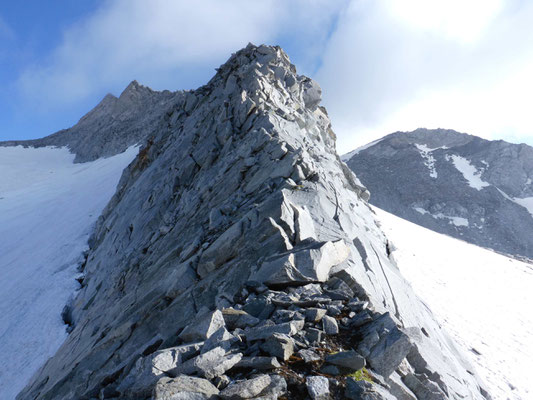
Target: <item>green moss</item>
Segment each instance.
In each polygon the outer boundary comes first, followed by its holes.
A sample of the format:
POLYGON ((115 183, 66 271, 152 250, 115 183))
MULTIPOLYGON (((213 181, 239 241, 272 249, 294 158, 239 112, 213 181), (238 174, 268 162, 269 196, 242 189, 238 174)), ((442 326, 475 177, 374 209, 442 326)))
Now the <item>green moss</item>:
POLYGON ((347 377, 351 377, 355 379, 357 381, 366 381, 370 383, 374 383, 372 379, 370 374, 366 368, 362 368, 362 369, 356 371, 350 374, 346 375, 347 377))

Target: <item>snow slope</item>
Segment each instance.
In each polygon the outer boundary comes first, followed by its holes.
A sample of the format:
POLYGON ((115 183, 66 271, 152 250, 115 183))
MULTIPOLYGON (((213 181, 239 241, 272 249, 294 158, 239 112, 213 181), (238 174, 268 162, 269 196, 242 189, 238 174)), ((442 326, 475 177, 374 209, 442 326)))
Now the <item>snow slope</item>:
POLYGON ((66 330, 60 312, 79 285, 75 280, 82 252, 87 249, 87 242, 92 226, 115 191, 121 173, 137 153, 137 149, 133 147, 114 157, 81 164, 73 164, 74 155, 65 148, 27 148, 19 147, 0 147, 0 400, 13 400, 33 374, 58 348, 66 338, 66 330))
POLYGON ((533 369, 533 266, 424 228, 373 207, 386 234, 397 248, 393 254, 403 275, 409 280, 417 293, 426 302, 455 340, 471 358, 478 372, 485 381, 495 400, 506 399, 533 399, 533 381, 530 376, 533 369))

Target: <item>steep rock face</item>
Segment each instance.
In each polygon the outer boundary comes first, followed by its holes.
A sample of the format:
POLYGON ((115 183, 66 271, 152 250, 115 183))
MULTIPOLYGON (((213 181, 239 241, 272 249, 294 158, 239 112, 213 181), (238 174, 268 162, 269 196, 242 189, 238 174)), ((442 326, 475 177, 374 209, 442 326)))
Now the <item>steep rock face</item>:
POLYGON ((419 129, 412 132, 400 132, 391 134, 369 146, 343 157, 348 165, 369 189, 372 194, 371 203, 391 213, 433 230, 511 255, 533 258, 533 198, 533 148, 524 144, 517 145, 501 141, 490 141, 449 130, 435 130, 419 129))
POLYGON ((49 146, 60 147, 67 146, 76 156, 74 162, 78 163, 92 161, 102 157, 108 157, 125 151, 128 147, 138 144, 142 145, 160 129, 159 125, 168 109, 182 96, 184 92, 156 91, 132 81, 118 98, 109 93, 93 110, 88 113, 73 127, 63 130, 41 139, 21 141, 14 141, 0 142, 0 146, 23 146, 40 147, 49 146))
MULTIPOLYGON (((110 396, 169 398, 178 381, 194 374, 223 388, 238 377, 233 369, 274 369, 274 373, 232 383, 219 393, 222 398, 275 398, 305 387, 305 376, 293 374, 287 361, 296 350, 302 359, 314 363, 325 358, 324 372, 346 386, 346 399, 366 393, 372 398, 428 398, 485 398, 473 371, 388 257, 387 242, 367 204, 368 193, 335 154, 335 136, 324 108, 320 107, 320 88, 313 80, 298 75, 284 52, 276 47, 250 45, 232 56, 205 87, 179 96, 171 112, 155 125, 156 134, 124 172, 115 195, 99 219, 84 269, 83 287, 69 309, 73 331, 55 356, 42 367, 18 398, 23 399, 85 399, 110 396), (376 388, 343 377, 368 362, 376 388), (329 359, 322 353, 326 345, 346 352, 329 359)), ((207 382, 203 393, 183 394, 176 398, 215 398, 217 392, 207 382)), ((319 390, 309 377, 309 394, 319 390)), ((318 381, 321 390, 334 390, 318 381)))

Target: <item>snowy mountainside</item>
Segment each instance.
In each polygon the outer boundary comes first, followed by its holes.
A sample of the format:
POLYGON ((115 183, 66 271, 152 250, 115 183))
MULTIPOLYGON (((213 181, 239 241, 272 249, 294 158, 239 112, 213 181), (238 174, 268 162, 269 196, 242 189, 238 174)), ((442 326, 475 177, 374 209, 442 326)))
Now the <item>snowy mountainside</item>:
POLYGON ((411 283, 414 289, 435 313, 437 318, 451 334, 454 339, 470 357, 479 373, 487 384, 495 400, 527 400, 533 397, 533 385, 530 375, 533 368, 533 306, 533 265, 516 260, 477 246, 429 230, 374 207, 382 228, 394 245, 393 255, 402 273, 411 283))
POLYGON ((0 147, 0 353, 2 357, 0 364, 0 399, 12 400, 41 365, 53 355, 67 337, 66 327, 61 317, 61 312, 69 299, 80 286, 75 279, 79 274, 78 265, 83 259, 82 253, 88 249, 87 242, 95 222, 114 192, 123 170, 137 154, 137 149, 133 147, 122 153, 112 157, 81 164, 73 164, 74 155, 65 148, 27 148, 17 147, 0 147))
POLYGON ((418 129, 412 132, 396 132, 345 155, 343 159, 371 193, 370 203, 393 214, 430 229, 506 254, 533 259, 533 148, 524 144, 513 144, 502 141, 489 141, 474 136, 443 129, 418 129))

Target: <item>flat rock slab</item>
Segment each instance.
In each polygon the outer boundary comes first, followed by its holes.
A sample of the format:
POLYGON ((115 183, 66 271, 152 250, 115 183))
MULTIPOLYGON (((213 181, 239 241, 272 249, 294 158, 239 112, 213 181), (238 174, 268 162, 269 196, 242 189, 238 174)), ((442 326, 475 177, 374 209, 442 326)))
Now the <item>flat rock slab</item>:
POLYGON ((290 336, 294 335, 304 328, 304 320, 296 320, 294 321, 271 326, 253 328, 249 330, 244 332, 244 334, 246 337, 247 341, 252 341, 257 340, 266 339, 270 337, 276 333, 284 334, 290 336))
POLYGON ((231 384, 222 391, 220 393, 220 397, 225 400, 230 400, 251 399, 260 395, 262 391, 270 385, 272 381, 270 375, 261 375, 255 378, 234 383, 231 384))
POLYGON ((281 365, 275 357, 263 357, 260 356, 256 357, 243 357, 235 366, 235 368, 245 368, 261 370, 268 370, 275 369, 281 367, 281 365))
POLYGON ((355 371, 362 369, 365 365, 365 359, 353 350, 351 351, 345 351, 330 355, 326 356, 325 361, 328 363, 355 371))

